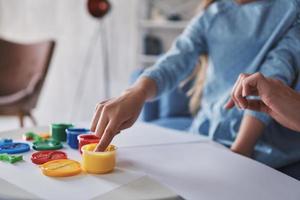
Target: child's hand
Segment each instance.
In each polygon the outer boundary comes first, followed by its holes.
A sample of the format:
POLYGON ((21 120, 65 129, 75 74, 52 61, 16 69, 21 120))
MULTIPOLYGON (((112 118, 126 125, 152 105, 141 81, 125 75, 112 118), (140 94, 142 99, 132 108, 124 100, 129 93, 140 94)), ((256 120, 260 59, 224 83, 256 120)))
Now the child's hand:
POLYGON ((107 100, 98 104, 92 120, 91 126, 91 130, 101 139, 95 150, 96 151, 104 151, 110 143, 115 135, 119 133, 122 130, 131 127, 137 119, 146 100, 151 98, 155 96, 156 92, 156 84, 154 80, 147 78, 140 78, 132 88, 125 91, 120 97, 107 100))
POLYGON ((104 151, 110 143, 115 135, 119 133, 122 130, 131 127, 138 117, 143 105, 145 101, 145 97, 138 91, 133 90, 129 90, 119 97, 102 102, 97 105, 92 122, 91 127, 91 131, 94 131, 96 135, 100 138, 100 142, 94 151, 104 151))

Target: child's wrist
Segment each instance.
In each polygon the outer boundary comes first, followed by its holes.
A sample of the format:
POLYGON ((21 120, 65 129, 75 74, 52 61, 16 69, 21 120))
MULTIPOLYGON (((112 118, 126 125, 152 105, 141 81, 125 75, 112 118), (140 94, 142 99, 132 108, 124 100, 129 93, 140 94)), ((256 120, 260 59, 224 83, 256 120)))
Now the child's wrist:
POLYGON ((132 86, 134 87, 129 88, 128 91, 132 92, 139 95, 140 97, 144 99, 144 101, 148 100, 154 97, 156 92, 156 82, 150 78, 142 77, 132 86))
POLYGON ((143 88, 137 87, 133 87, 131 88, 130 88, 124 91, 125 96, 126 95, 130 95, 138 97, 142 100, 145 101, 147 100, 147 93, 143 88))
POLYGON ((230 149, 232 152, 248 157, 252 157, 251 156, 253 152, 253 149, 251 148, 244 148, 238 145, 234 144, 233 144, 230 149))
POLYGON ((141 100, 145 102, 148 98, 149 94, 148 94, 146 85, 142 83, 138 83, 129 88, 125 90, 123 94, 126 95, 134 96, 141 100))

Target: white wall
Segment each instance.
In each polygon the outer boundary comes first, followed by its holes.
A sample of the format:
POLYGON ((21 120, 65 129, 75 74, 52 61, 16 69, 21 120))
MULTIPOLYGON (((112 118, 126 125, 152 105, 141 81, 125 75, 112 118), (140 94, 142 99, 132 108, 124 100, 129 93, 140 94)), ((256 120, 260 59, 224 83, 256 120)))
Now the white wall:
MULTIPOLYGON (((98 21, 91 18, 86 11, 86 0, 0 0, 0 36, 6 38, 25 42, 38 40, 51 37, 57 41, 57 45, 50 69, 35 115, 40 123, 45 124, 55 121, 57 122, 72 121, 86 121, 90 120, 92 114, 96 103, 104 98, 103 89, 102 70, 100 45, 95 47, 95 59, 91 61, 90 70, 86 70, 89 66, 84 66, 87 50, 92 36, 99 25, 98 21), (81 92, 83 98, 81 101, 75 97, 76 89, 79 84, 84 88, 81 92), (82 73, 84 67, 84 81, 79 83, 79 79, 82 73)), ((110 40, 112 93, 115 96, 121 92, 128 84, 129 75, 136 66, 136 59, 137 33, 136 26, 137 22, 136 13, 136 5, 138 0, 112 0, 113 10, 109 17, 105 19, 105 25, 109 33, 110 40)))

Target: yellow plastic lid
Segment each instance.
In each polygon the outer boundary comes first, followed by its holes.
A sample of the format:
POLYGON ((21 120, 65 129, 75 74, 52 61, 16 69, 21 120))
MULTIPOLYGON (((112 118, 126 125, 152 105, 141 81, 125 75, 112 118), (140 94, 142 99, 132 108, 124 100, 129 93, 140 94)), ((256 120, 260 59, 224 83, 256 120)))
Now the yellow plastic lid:
POLYGON ((41 169, 43 174, 47 176, 54 177, 64 177, 73 176, 78 174, 81 173, 81 166, 79 162, 73 160, 63 159, 59 159, 61 160, 56 160, 50 161, 40 166, 41 169))

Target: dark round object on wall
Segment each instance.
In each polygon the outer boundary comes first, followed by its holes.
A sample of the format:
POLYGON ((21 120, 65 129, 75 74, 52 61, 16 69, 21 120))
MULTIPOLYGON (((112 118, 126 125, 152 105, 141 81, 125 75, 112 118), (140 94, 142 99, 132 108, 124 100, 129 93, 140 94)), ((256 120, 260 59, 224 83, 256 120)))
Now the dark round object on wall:
POLYGON ((88 8, 89 13, 94 17, 97 18, 101 18, 105 16, 110 11, 111 7, 111 5, 108 0, 88 0, 87 6, 88 8))
POLYGON ((175 13, 173 14, 172 14, 168 16, 168 20, 173 21, 181 21, 182 20, 182 16, 179 14, 175 13))

